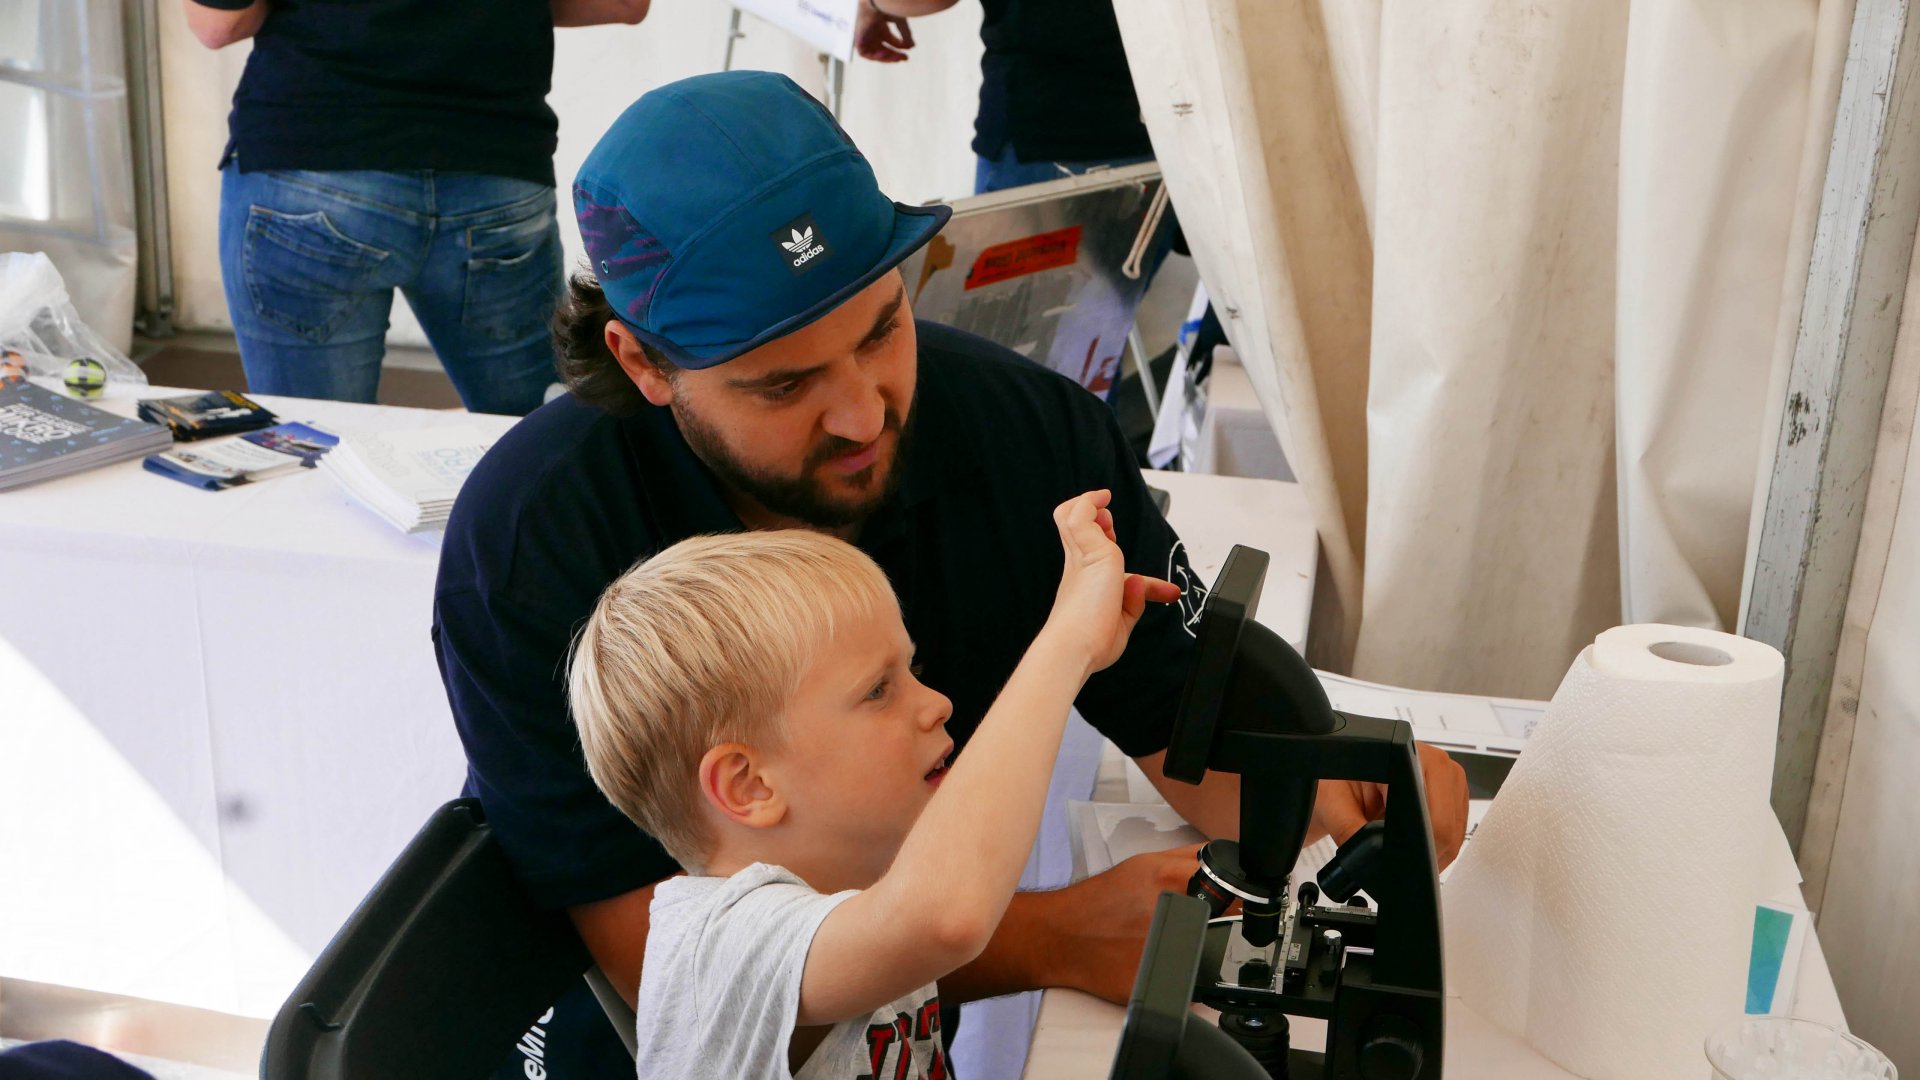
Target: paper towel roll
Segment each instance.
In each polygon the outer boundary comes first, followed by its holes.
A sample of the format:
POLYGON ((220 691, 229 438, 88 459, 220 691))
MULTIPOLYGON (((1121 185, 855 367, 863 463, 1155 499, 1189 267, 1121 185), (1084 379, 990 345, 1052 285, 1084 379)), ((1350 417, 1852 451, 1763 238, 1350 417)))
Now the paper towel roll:
POLYGON ((1709 1029, 1740 1015, 1756 901, 1762 894, 1775 825, 1768 804, 1783 662, 1771 646, 1731 635, 1686 627, 1637 625, 1608 630, 1578 656, 1443 890, 1446 960, 1450 992, 1563 1067, 1591 1080, 1697 1080, 1704 1072, 1702 1044, 1709 1029))

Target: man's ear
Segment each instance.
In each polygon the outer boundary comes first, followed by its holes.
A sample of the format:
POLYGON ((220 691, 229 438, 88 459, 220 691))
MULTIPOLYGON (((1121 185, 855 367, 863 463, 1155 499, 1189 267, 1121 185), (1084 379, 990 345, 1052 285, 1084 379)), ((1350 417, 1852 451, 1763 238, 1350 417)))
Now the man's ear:
POLYGON ((707 801, 728 820, 752 828, 767 828, 784 822, 788 807, 784 795, 775 788, 764 770, 761 752, 739 743, 729 743, 710 748, 699 763, 700 788, 707 801))
POLYGON ((609 319, 605 328, 606 345, 628 377, 652 405, 663 407, 672 403, 674 396, 674 387, 669 377, 648 358, 639 340, 628 327, 616 319, 609 319))

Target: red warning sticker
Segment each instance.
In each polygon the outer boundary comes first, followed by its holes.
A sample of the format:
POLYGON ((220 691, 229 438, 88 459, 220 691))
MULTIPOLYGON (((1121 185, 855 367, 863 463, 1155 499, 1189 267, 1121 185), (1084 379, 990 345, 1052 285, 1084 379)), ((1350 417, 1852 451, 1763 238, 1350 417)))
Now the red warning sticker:
POLYGON ((1073 264, 1077 259, 1082 226, 1074 226, 991 246, 984 250, 975 260, 965 281, 964 289, 969 290, 1026 275, 1073 264))

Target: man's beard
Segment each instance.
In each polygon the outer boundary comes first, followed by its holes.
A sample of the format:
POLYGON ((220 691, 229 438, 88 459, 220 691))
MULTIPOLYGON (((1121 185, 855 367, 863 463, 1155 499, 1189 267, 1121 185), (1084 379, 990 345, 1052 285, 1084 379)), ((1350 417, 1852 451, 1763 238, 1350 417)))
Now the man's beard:
POLYGON ((886 466, 888 473, 870 484, 870 493, 847 501, 829 496, 816 474, 833 460, 867 445, 830 435, 811 448, 796 475, 778 475, 746 465, 735 456, 715 430, 676 400, 670 407, 687 445, 723 484, 772 513, 823 528, 841 527, 862 522, 896 493, 904 477, 915 412, 911 401, 904 418, 889 405, 877 444, 894 435, 891 461, 878 458, 864 473, 886 466))

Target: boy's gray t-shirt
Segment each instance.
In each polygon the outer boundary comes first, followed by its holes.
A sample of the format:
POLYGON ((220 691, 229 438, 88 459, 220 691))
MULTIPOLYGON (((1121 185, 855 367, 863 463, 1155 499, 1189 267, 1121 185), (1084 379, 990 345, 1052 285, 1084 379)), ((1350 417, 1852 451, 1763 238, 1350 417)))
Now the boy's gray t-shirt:
POLYGON ((784 868, 756 863, 727 878, 691 876, 661 881, 652 900, 637 1012, 636 1060, 638 1076, 725 1080, 943 1080, 948 1071, 941 1034, 936 986, 931 983, 863 1017, 837 1023, 797 1073, 788 1071, 787 1050, 796 1015, 805 960, 816 931, 830 911, 854 892, 822 896, 784 868))

